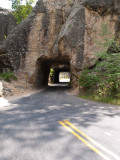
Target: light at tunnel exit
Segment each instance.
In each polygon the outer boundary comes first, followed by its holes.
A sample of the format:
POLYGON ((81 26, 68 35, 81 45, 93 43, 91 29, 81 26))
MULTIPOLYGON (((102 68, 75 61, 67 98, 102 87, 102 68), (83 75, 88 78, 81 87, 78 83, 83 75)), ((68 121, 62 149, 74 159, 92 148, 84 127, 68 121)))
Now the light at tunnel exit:
POLYGON ((70 82, 70 73, 68 72, 60 72, 59 77, 59 82, 70 82))

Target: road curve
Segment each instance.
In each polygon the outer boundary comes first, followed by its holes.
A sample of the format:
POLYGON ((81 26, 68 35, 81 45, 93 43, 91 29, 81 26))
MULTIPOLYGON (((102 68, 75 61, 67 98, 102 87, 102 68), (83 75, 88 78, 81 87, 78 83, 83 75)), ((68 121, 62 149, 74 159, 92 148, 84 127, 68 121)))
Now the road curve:
POLYGON ((49 87, 42 91, 32 94, 29 96, 16 99, 9 101, 9 105, 4 106, 0 108, 0 160, 101 160, 106 159, 110 160, 119 159, 120 155, 120 111, 119 106, 108 105, 90 101, 86 100, 73 96, 66 94, 67 88, 63 87, 59 87, 49 87), (62 120, 67 120, 80 131, 79 133, 74 129, 62 120), (98 144, 102 146, 101 148, 89 139, 90 138, 98 144), (96 152, 98 151, 104 155, 105 157, 96 152), (106 149, 111 151, 110 152, 106 152, 105 148, 106 149), (95 147, 96 148, 91 148, 91 145, 95 147), (83 134, 82 136, 81 131, 83 134))

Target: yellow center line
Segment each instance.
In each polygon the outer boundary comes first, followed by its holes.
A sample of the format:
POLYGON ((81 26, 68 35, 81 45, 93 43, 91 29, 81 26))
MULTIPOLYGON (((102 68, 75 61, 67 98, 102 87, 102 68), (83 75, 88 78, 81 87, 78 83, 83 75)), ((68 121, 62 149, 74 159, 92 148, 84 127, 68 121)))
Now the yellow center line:
POLYGON ((90 141, 95 145, 101 149, 105 152, 112 156, 113 157, 117 160, 120 160, 120 157, 119 157, 111 151, 100 144, 88 136, 76 127, 71 123, 69 121, 65 120, 64 121, 65 123, 71 127, 76 131, 82 135, 83 136, 90 141))
POLYGON ((111 159, 107 157, 107 156, 97 149, 92 145, 89 143, 79 135, 75 132, 69 127, 64 123, 62 121, 58 121, 59 123, 60 124, 64 127, 71 133, 80 140, 92 150, 104 159, 106 160, 110 160, 111 159))

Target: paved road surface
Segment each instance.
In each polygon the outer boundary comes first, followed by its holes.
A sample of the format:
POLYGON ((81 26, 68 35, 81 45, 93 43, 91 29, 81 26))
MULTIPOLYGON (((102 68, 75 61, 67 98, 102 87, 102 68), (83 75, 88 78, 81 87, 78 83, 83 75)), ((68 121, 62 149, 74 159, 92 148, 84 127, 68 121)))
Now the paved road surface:
POLYGON ((57 87, 49 87, 45 90, 31 95, 27 97, 11 100, 9 105, 0 108, 0 160, 105 160, 115 160, 119 159, 120 155, 120 111, 119 107, 92 102, 87 100, 81 99, 77 97, 66 94, 64 86, 60 88, 56 86, 57 87), (85 134, 85 136, 72 129, 69 125, 65 124, 63 120, 67 120, 85 134), (94 142, 86 136, 88 136, 97 142, 95 142, 94 142), (102 147, 95 143, 101 143, 102 147), (106 150, 105 148, 109 149, 110 151, 106 150), (93 145, 96 148, 92 148, 93 145))

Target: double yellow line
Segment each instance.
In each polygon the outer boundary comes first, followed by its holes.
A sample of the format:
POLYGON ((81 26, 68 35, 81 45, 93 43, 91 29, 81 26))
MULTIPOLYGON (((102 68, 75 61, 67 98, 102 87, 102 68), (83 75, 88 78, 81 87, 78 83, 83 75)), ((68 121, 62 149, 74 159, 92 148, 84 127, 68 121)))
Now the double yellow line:
POLYGON ((58 121, 59 123, 60 124, 64 127, 71 133, 81 141, 87 146, 101 157, 106 160, 114 160, 110 158, 108 156, 115 158, 113 159, 116 160, 120 160, 120 157, 119 157, 111 151, 100 144, 91 138, 81 131, 71 123, 69 121, 65 120, 61 121, 58 121), (89 141, 93 144, 91 144, 87 141, 89 141), (101 150, 104 152, 99 151, 101 150), (103 154, 105 153, 108 155, 103 154), (81 133, 82 137, 80 135, 81 133), (94 145, 96 146, 93 146, 94 145))

